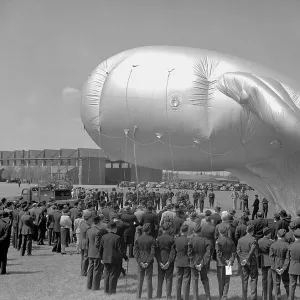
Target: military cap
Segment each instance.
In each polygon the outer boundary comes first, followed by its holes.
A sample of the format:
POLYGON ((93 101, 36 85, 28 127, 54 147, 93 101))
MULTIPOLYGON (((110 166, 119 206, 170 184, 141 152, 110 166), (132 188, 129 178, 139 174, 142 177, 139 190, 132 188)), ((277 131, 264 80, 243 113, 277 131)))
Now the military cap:
POLYGON ((292 218, 291 215, 292 214, 288 214, 286 218, 286 220, 290 222, 292 218))
POLYGON ((233 215, 231 214, 229 214, 228 217, 228 221, 233 221, 234 219, 233 215))
POLYGON ((201 224, 197 223, 195 227, 194 232, 197 233, 201 232, 201 224))
POLYGON ((289 225, 289 226, 292 230, 296 229, 297 225, 295 222, 291 222, 289 225))
POLYGON ((250 215, 250 211, 249 210, 245 210, 244 213, 244 215, 250 215))
POLYGON ((235 215, 236 214, 236 210, 232 209, 231 208, 228 212, 230 213, 228 214, 235 215))
POLYGON ((300 229, 299 228, 295 230, 294 233, 295 238, 299 239, 300 237, 300 229))
POLYGON ((286 218, 287 216, 287 214, 285 210, 281 210, 279 214, 282 218, 286 218))
POLYGON ((186 232, 188 232, 189 226, 187 224, 183 224, 180 229, 181 231, 185 233, 186 232))
POLYGON ((117 226, 116 222, 112 221, 110 222, 109 222, 107 227, 109 228, 107 229, 113 230, 117 228, 117 226))
POLYGON ((264 229, 263 227, 263 232, 264 236, 266 236, 270 234, 271 232, 271 228, 267 227, 265 227, 264 229))
POLYGON ((224 226, 218 226, 218 230, 220 234, 225 235, 228 233, 228 227, 224 226))
POLYGON ((97 215, 93 218, 93 221, 96 225, 99 221, 100 222, 101 219, 99 215, 97 215))
POLYGON ((126 212, 130 212, 131 210, 130 206, 127 206, 125 209, 126 212))
POLYGON ((83 214, 82 213, 80 210, 77 214, 77 218, 81 218, 83 214))
POLYGON ((84 220, 87 220, 91 218, 92 217, 92 213, 89 211, 85 212, 84 212, 83 216, 84 220))
POLYGON ((209 216, 213 213, 209 210, 206 210, 205 213, 206 216, 209 216))
POLYGON ((171 223, 170 222, 166 222, 162 225, 162 229, 166 231, 170 229, 171 225, 171 223))
POLYGON ((145 232, 149 232, 151 229, 151 224, 149 223, 145 223, 142 228, 143 231, 145 232))
POLYGON ((69 212, 68 208, 64 207, 62 211, 65 215, 66 214, 69 212))
POLYGON ((286 230, 284 229, 280 229, 277 233, 278 236, 280 237, 284 237, 286 233, 286 230))
POLYGON ((192 212, 190 215, 190 218, 196 218, 197 217, 197 213, 196 212, 192 212))

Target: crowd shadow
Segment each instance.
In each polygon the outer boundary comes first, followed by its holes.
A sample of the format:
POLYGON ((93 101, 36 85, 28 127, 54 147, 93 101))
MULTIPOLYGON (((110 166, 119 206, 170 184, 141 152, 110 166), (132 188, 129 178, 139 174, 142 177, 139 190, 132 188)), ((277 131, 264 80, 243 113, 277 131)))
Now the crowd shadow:
POLYGON ((43 271, 10 271, 9 274, 14 275, 21 274, 25 274, 23 275, 27 274, 31 274, 40 273, 43 271))
POLYGON ((42 256, 53 256, 56 254, 52 253, 42 253, 40 254, 35 254, 32 256, 39 256, 37 257, 42 256))

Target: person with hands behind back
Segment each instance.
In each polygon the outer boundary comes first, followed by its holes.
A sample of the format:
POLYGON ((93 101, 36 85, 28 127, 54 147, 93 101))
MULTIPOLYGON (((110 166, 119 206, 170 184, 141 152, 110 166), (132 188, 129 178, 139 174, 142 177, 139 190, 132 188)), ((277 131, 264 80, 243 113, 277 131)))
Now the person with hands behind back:
POLYGON ((200 272, 200 277, 203 285, 207 300, 211 300, 210 293, 209 280, 207 275, 208 271, 208 267, 210 259, 211 254, 210 249, 210 244, 206 238, 201 237, 201 226, 198 222, 194 231, 194 235, 191 239, 188 245, 188 255, 190 259, 190 263, 192 282, 194 300, 198 300, 198 282, 199 274, 200 272))
POLYGON ((233 240, 228 238, 228 228, 222 226, 219 230, 219 238, 217 239, 215 247, 216 247, 217 272, 217 276, 219 285, 219 295, 220 299, 227 299, 228 290, 229 290, 230 279, 230 275, 226 275, 225 267, 228 266, 228 267, 232 266, 236 257, 236 248, 233 240))
POLYGON ((150 235, 152 229, 150 223, 145 223, 142 228, 143 234, 135 241, 134 248, 134 256, 136 259, 138 264, 137 269, 138 267, 138 277, 137 298, 139 299, 141 298, 143 283, 146 275, 147 281, 147 299, 152 299, 153 289, 152 283, 153 269, 153 264, 155 253, 156 240, 150 235))
POLYGON ((254 227, 251 223, 250 225, 248 225, 246 230, 247 234, 239 239, 237 247, 237 255, 239 256, 239 260, 241 265, 242 273, 242 286, 243 300, 247 300, 248 284, 249 277, 250 277, 251 297, 252 300, 257 300, 257 292, 258 270, 258 253, 257 240, 253 237, 254 231, 254 227))
POLYGON ((277 239, 270 247, 269 256, 272 262, 271 265, 273 284, 275 291, 275 298, 276 300, 281 298, 280 284, 282 279, 282 281, 286 291, 287 296, 289 296, 289 276, 288 272, 289 262, 288 253, 289 249, 289 245, 284 239, 286 233, 286 229, 279 229, 277 233, 277 239))
POLYGON ((156 256, 158 268, 158 276, 157 297, 158 299, 162 298, 162 290, 164 278, 166 279, 166 291, 167 299, 171 299, 172 286, 174 266, 175 254, 174 244, 174 240, 170 233, 171 225, 169 222, 165 222, 162 227, 163 231, 162 235, 157 238, 156 243, 156 256))

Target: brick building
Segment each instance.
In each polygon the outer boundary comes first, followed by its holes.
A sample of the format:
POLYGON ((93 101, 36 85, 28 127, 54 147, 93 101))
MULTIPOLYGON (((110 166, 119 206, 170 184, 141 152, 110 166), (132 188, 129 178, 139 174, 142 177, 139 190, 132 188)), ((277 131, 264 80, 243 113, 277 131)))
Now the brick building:
MULTIPOLYGON (((85 185, 94 185, 115 184, 121 181, 135 181, 136 174, 135 170, 135 166, 122 161, 110 161, 104 152, 100 149, 93 149, 79 148, 77 149, 63 149, 55 150, 51 149, 37 150, 28 150, 0 151, 0 175, 2 179, 20 178, 22 180, 28 180, 32 182, 36 182, 49 180, 52 174, 67 174, 74 184, 85 185)), ((162 179, 162 170, 151 169, 137 166, 139 181, 145 181, 160 182, 162 179)))

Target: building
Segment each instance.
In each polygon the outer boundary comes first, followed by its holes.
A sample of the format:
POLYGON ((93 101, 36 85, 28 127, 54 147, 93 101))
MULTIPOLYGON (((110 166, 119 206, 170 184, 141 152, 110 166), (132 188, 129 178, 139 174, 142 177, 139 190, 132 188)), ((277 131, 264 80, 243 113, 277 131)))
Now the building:
MULTIPOLYGON (((37 150, 28 150, 0 151, 0 175, 3 180, 6 179, 18 178, 35 183, 40 182, 45 182, 51 179, 53 174, 58 174, 63 178, 66 174, 72 180, 74 185, 103 185, 116 184, 121 181, 135 181, 136 175, 135 166, 123 161, 110 161, 106 154, 100 149, 95 149, 80 148, 76 149, 63 149, 55 150, 51 149, 37 150)), ((139 181, 145 181, 160 182, 162 179, 162 170, 153 169, 137 166, 138 177, 139 181)))

